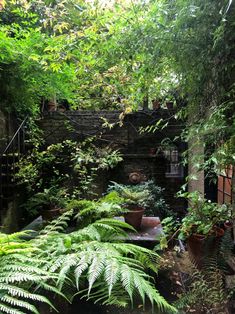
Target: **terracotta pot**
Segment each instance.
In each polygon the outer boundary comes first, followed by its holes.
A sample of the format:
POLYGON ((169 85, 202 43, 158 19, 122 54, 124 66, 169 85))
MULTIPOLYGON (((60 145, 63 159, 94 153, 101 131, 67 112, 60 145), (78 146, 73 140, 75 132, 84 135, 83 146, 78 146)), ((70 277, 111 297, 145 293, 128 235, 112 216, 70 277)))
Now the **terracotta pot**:
POLYGON ((194 262, 198 269, 202 269, 203 265, 205 262, 207 258, 209 258, 214 255, 217 254, 218 247, 221 240, 224 234, 224 230, 221 228, 217 226, 213 226, 211 234, 207 237, 203 235, 199 234, 194 234, 190 236, 187 240, 187 246, 189 254, 190 259, 194 262))
POLYGON ((167 109, 173 109, 173 102, 171 101, 167 101, 166 103, 167 109))
POLYGON ((195 263, 198 268, 201 268, 203 264, 204 254, 203 255, 204 251, 205 236, 200 234, 192 234, 187 240, 187 247, 189 255, 189 256, 193 263, 195 263))
POLYGON ((212 230, 216 237, 219 238, 223 236, 224 234, 224 229, 221 228, 217 226, 213 226, 212 230))
POLYGON ((226 230, 234 228, 233 227, 233 223, 229 221, 226 221, 224 224, 224 229, 226 230))
POLYGON ((57 109, 56 103, 52 102, 54 101, 49 101, 47 105, 47 108, 49 112, 56 111, 57 109))
POLYGON ((159 100, 153 100, 152 102, 152 106, 153 110, 159 109, 161 106, 161 104, 159 100))
POLYGON ((144 208, 137 205, 129 205, 125 207, 129 209, 129 212, 125 214, 124 215, 125 222, 129 224, 135 228, 137 230, 139 230, 141 226, 142 218, 145 210, 144 208))
POLYGON ((60 213, 61 209, 59 208, 52 208, 54 209, 50 209, 46 210, 47 209, 41 210, 41 215, 43 220, 48 221, 50 221, 60 216, 60 213))

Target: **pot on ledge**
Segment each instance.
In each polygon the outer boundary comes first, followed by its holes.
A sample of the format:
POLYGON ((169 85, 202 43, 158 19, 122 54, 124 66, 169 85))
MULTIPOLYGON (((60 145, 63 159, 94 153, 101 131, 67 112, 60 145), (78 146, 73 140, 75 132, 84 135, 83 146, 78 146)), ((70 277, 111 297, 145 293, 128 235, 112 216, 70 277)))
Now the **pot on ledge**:
POLYGON ((142 219, 145 210, 143 207, 136 205, 129 205, 125 207, 130 211, 124 214, 124 216, 125 222, 129 224, 135 228, 136 230, 140 230, 142 219))

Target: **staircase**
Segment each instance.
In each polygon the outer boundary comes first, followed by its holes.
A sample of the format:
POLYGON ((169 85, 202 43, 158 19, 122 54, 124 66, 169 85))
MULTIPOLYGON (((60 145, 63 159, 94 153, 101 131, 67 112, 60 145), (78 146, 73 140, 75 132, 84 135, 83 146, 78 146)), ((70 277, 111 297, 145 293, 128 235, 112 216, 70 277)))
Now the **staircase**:
POLYGON ((16 189, 16 185, 14 181, 14 176, 17 170, 17 163, 19 159, 25 152, 25 134, 26 132, 27 116, 20 124, 14 135, 12 137, 9 142, 4 149, 0 152, 0 217, 4 211, 7 210, 9 202, 11 202, 14 198, 15 193, 16 189))

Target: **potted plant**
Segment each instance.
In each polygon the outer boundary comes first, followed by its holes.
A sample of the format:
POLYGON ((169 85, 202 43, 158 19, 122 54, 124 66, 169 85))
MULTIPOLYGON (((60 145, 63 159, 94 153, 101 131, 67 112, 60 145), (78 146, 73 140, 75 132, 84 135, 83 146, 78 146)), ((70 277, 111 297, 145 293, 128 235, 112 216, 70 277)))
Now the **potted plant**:
POLYGON ((180 233, 180 238, 187 238, 190 236, 197 234, 203 235, 205 238, 211 235, 215 235, 219 236, 223 235, 223 227, 225 222, 232 221, 234 215, 233 214, 231 207, 225 204, 220 204, 214 203, 209 200, 205 199, 201 194, 197 192, 193 192, 185 195, 189 201, 188 214, 183 218, 180 233))
POLYGON ((125 222, 129 224, 138 230, 141 226, 141 223, 144 212, 147 205, 148 200, 151 196, 149 190, 142 187, 144 186, 140 184, 138 185, 127 185, 119 184, 115 182, 111 182, 113 183, 113 185, 110 189, 115 191, 119 194, 118 195, 122 200, 122 205, 124 209, 128 209, 128 212, 124 214, 125 222))
POLYGON ((57 187, 52 187, 47 189, 46 190, 45 188, 43 192, 39 192, 34 195, 34 196, 30 198, 27 204, 27 208, 32 212, 36 213, 36 212, 41 214, 43 220, 51 220, 59 216, 61 211, 61 207, 63 207, 65 203, 63 196, 64 192, 66 192, 62 189, 58 189, 57 187))
MULTIPOLYGON (((212 203, 210 200, 206 200, 199 192, 194 192, 185 194, 184 195, 189 201, 188 213, 182 220, 175 229, 171 228, 172 232, 169 233, 171 239, 176 236, 181 240, 185 240, 190 256, 199 268, 203 265, 206 255, 213 254, 216 250, 224 233, 224 229, 222 227, 225 222, 232 221, 234 215, 231 208, 225 204, 221 205, 216 203, 212 203)), ((168 226, 173 222, 167 218, 166 223, 166 229, 169 230, 168 226)), ((165 239, 161 239, 162 243, 166 243, 165 239)), ((164 226, 165 222, 163 219, 162 223, 164 226)), ((166 237, 166 233, 165 235, 162 237, 166 237)))

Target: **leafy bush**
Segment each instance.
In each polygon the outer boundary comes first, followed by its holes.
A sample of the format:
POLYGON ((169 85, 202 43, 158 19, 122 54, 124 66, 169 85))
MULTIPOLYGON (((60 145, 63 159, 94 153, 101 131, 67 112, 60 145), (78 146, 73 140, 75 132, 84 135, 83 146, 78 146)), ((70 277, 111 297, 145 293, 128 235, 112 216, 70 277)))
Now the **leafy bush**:
POLYGON ((46 190, 45 188, 43 192, 39 192, 34 195, 26 202, 25 207, 30 215, 34 215, 39 213, 40 210, 45 209, 43 210, 48 210, 56 208, 64 208, 66 204, 66 193, 65 189, 60 189, 56 187, 52 187, 47 189, 46 190))
POLYGON ((123 201, 123 205, 136 205, 146 207, 148 201, 151 197, 150 193, 147 189, 143 189, 141 185, 128 185, 120 184, 115 182, 111 182, 113 183, 112 187, 111 185, 108 190, 117 192, 118 193, 118 197, 122 199, 123 201))
POLYGON ((67 205, 67 210, 73 210, 74 214, 74 219, 76 219, 78 224, 80 228, 83 226, 87 226, 88 224, 93 222, 101 218, 111 218, 115 216, 119 216, 126 212, 120 205, 120 203, 110 202, 110 198, 103 197, 105 198, 101 198, 99 201, 83 200, 71 200, 67 205))
POLYGON ((39 206, 39 202, 50 203, 53 195, 62 201, 58 193, 55 196, 55 187, 60 186, 66 186, 66 197, 76 198, 81 198, 85 196, 90 197, 94 197, 94 187, 96 183, 97 174, 107 169, 115 167, 122 159, 119 152, 108 147, 98 148, 92 143, 93 139, 92 137, 81 143, 78 143, 68 140, 48 146, 44 151, 37 148, 32 151, 31 154, 21 159, 18 165, 19 170, 16 176, 17 182, 26 188, 28 201, 26 200, 23 205, 26 210, 32 214, 35 212, 35 206, 39 206))
MULTIPOLYGON (((119 201, 124 204, 137 204, 145 208, 145 214, 148 216, 159 216, 161 217, 165 215, 170 212, 169 208, 164 199, 163 196, 164 189, 156 185, 153 180, 151 180, 135 185, 126 185, 113 182, 113 186, 110 186, 108 190, 114 192, 118 193, 118 197, 121 198, 119 201)), ((109 194, 105 197, 110 197, 112 196, 118 200, 116 195, 109 194)))
POLYGON ((182 223, 180 229, 179 237, 183 239, 187 238, 193 233, 197 233, 202 234, 206 236, 210 235, 213 231, 213 226, 218 226, 229 220, 231 221, 234 216, 231 206, 225 204, 219 205, 221 204, 214 203, 209 200, 207 200, 198 192, 193 192, 184 194, 189 201, 188 214, 182 219, 182 223))
POLYGON ((171 210, 170 212, 169 206, 166 202, 164 198, 164 190, 166 189, 159 187, 161 186, 157 186, 153 180, 148 180, 148 181, 141 183, 141 185, 143 189, 147 189, 150 193, 152 198, 148 198, 145 214, 147 216, 158 216, 161 218, 163 218, 169 215, 174 215, 174 214, 171 210))

